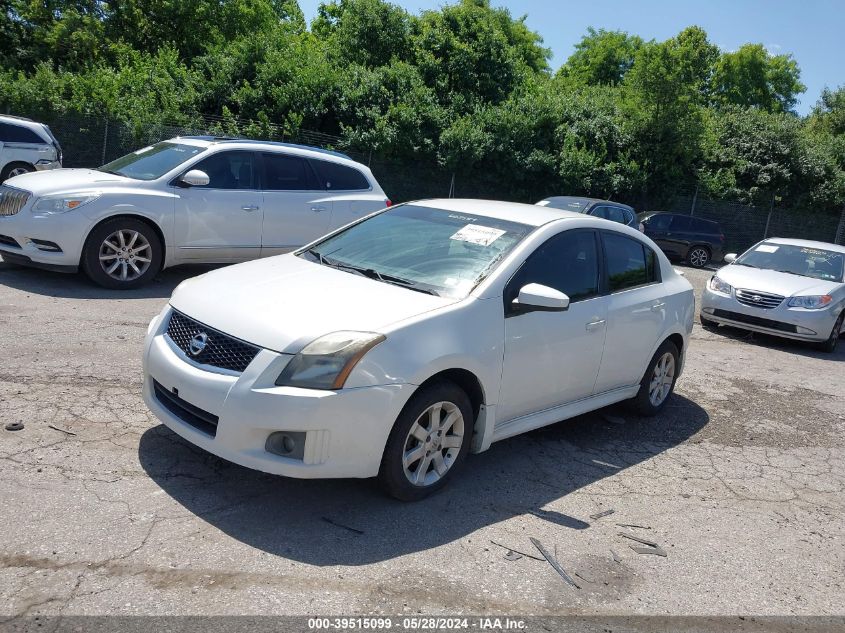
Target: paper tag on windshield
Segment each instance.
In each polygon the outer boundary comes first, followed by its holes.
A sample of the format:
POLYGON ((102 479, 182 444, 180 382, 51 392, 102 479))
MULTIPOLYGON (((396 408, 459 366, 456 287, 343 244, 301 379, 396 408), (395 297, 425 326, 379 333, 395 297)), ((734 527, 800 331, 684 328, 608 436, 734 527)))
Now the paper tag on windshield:
POLYGON ((768 253, 773 253, 777 251, 779 247, 772 245, 765 245, 765 244, 757 247, 754 251, 768 253))
POLYGON ((452 235, 450 239, 471 243, 484 246, 488 246, 507 232, 504 230, 472 224, 468 224, 452 235))

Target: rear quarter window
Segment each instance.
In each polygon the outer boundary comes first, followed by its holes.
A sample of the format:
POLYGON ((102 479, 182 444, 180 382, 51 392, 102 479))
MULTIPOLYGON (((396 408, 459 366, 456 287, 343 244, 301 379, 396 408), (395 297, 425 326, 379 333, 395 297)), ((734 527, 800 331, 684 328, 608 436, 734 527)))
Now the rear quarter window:
POLYGON ((7 123, 0 123, 0 142, 15 143, 45 144, 47 142, 30 129, 16 125, 7 123))
POLYGON ((321 186, 325 189, 331 191, 366 190, 370 189, 370 184, 366 177, 357 169, 344 165, 323 160, 311 159, 311 163, 320 181, 321 186))

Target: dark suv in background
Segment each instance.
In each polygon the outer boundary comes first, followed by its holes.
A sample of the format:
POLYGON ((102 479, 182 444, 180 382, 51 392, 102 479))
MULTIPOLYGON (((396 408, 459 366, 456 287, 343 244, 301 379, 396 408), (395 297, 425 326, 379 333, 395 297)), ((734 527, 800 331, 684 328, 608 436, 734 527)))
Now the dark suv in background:
POLYGON ((722 261, 724 254, 725 236, 718 223, 711 221, 680 214, 645 212, 638 216, 644 228, 644 233, 660 247, 668 257, 687 261, 692 267, 701 268, 712 262, 722 261))

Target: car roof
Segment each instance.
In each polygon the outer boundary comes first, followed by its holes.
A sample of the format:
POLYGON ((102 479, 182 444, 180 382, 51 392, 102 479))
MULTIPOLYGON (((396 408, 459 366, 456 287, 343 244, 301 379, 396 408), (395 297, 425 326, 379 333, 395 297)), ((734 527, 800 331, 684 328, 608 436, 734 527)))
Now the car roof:
POLYGON ((12 115, 0 114, 0 122, 12 123, 16 124, 21 125, 28 128, 39 127, 43 128, 44 124, 40 123, 28 118, 16 116, 12 115))
POLYGON ((557 204, 566 205, 574 205, 583 204, 585 209, 588 209, 599 204, 606 204, 628 209, 634 211, 632 206, 609 200, 588 197, 568 196, 550 196, 542 200, 537 203, 546 201, 557 204))
POLYGON ((295 150, 299 152, 315 153, 343 159, 344 161, 357 162, 349 156, 343 153, 318 147, 291 143, 271 141, 265 141, 253 139, 242 139, 230 137, 204 136, 181 136, 170 140, 204 147, 208 147, 218 144, 223 144, 235 146, 245 146, 253 149, 257 146, 281 147, 295 150))
MULTIPOLYGON (((501 220, 516 222, 536 227, 553 221, 570 218, 585 219, 583 214, 554 208, 530 204, 492 200, 474 199, 451 199, 432 199, 415 201, 408 204, 416 205, 459 213, 475 214, 501 220)), ((608 222, 605 220, 595 220, 599 222, 608 222)))
POLYGON ((766 238, 764 242, 798 247, 822 249, 845 254, 845 245, 840 245, 818 241, 786 238, 766 238))

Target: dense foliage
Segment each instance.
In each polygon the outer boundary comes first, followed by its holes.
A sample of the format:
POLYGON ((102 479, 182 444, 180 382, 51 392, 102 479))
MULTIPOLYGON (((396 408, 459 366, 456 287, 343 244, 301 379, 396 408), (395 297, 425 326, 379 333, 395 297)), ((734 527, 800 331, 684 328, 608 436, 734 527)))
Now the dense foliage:
POLYGON ((275 137, 309 129, 339 136, 343 145, 396 165, 435 166, 498 196, 527 200, 551 193, 587 194, 633 201, 658 199, 692 183, 709 195, 766 204, 772 199, 816 209, 836 209, 845 204, 845 87, 825 91, 812 114, 800 119, 793 110, 803 88, 797 63, 788 55, 770 55, 761 44, 748 44, 731 53, 718 50, 699 27, 690 27, 665 42, 650 41, 622 32, 590 29, 556 73, 549 66, 550 53, 522 20, 484 0, 463 0, 416 16, 382 0, 334 0, 323 4, 309 29, 295 0, 0 0, 0 110, 34 117, 74 112, 112 117, 138 127, 157 122, 191 125, 215 116, 225 131, 275 137))

